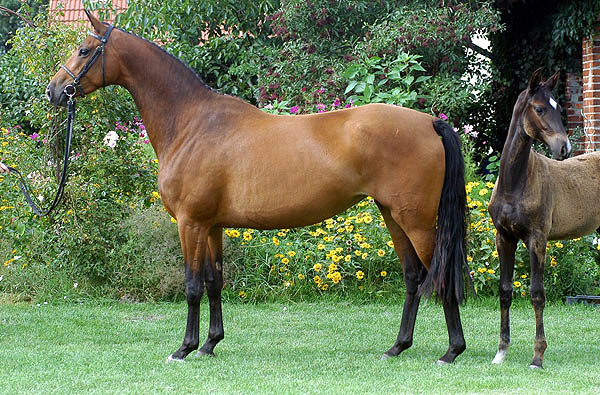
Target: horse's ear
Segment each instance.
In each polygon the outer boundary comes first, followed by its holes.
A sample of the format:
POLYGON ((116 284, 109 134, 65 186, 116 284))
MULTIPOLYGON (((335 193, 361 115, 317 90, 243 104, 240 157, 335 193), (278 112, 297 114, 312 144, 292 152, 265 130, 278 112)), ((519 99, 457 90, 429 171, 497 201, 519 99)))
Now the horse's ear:
POLYGON ((535 92, 538 88, 542 81, 542 68, 537 68, 539 69, 535 70, 531 77, 530 77, 528 89, 530 93, 531 93, 535 92))
POLYGON ((544 81, 544 86, 548 88, 551 92, 554 89, 557 83, 560 78, 560 70, 559 70, 551 77, 545 82, 544 81))
POLYGON ((104 34, 106 30, 106 26, 88 10, 84 8, 84 11, 86 14, 95 31, 100 34, 104 34))

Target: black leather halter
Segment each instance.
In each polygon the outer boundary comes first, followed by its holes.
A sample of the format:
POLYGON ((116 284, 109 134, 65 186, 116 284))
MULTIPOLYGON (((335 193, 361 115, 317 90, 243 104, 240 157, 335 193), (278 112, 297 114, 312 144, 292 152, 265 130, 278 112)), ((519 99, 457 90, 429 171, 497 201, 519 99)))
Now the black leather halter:
POLYGON ((105 79, 105 75, 104 56, 105 46, 114 27, 111 23, 105 33, 102 37, 92 32, 88 32, 89 35, 99 40, 100 44, 81 70, 78 75, 76 75, 64 65, 61 66, 73 80, 73 83, 66 86, 63 91, 71 99, 79 90, 81 97, 85 97, 84 92, 80 82, 99 57, 102 56, 102 73, 103 87, 106 86, 105 79))

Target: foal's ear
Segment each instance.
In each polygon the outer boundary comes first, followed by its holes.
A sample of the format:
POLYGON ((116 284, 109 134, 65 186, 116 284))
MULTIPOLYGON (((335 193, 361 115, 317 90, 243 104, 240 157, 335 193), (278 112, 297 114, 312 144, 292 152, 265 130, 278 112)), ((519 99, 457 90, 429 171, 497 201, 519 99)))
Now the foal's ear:
POLYGON ((544 86, 548 88, 548 90, 552 91, 555 87, 557 83, 560 78, 560 70, 559 70, 551 77, 546 81, 544 82, 544 86))
POLYGON ((530 78, 528 89, 530 93, 531 93, 535 92, 538 88, 542 81, 542 68, 538 68, 538 69, 534 71, 534 72, 530 78))
POLYGON ((105 25, 88 10, 84 8, 84 11, 86 14, 95 31, 101 35, 103 35, 107 29, 106 25, 105 25))

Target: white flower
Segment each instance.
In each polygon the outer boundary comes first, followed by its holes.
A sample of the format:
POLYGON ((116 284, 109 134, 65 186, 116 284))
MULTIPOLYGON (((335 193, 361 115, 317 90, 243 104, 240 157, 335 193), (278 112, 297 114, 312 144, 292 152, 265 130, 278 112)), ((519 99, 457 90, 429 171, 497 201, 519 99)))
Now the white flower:
POLYGON ((2 275, 0 275, 0 281, 2 281, 4 276, 2 275))
POLYGON ((74 288, 77 288, 78 287, 78 283, 76 281, 73 285, 74 288))
POLYGON ((118 134, 114 131, 109 131, 104 138, 104 144, 107 146, 111 148, 115 148, 117 141, 119 138, 118 134))

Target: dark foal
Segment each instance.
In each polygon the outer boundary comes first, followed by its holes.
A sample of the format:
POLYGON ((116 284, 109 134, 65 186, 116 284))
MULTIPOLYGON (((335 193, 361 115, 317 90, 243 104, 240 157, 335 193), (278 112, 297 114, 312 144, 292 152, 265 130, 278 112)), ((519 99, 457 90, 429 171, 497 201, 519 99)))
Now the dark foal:
POLYGON ((88 14, 95 31, 86 39, 49 84, 47 92, 52 103, 63 106, 66 102, 65 87, 76 85, 77 96, 111 84, 123 85, 133 96, 160 164, 158 181, 163 205, 177 221, 185 265, 188 318, 183 344, 167 360, 182 360, 199 346, 199 316, 200 300, 206 291, 210 302, 210 325, 207 339, 198 353, 212 355, 215 346, 224 336, 221 307, 222 269, 222 228, 229 227, 267 229, 299 227, 316 223, 341 212, 369 195, 376 200, 388 227, 398 256, 402 258, 408 292, 397 342, 384 355, 395 356, 412 344, 414 323, 419 303, 419 286, 426 292, 434 290, 442 297, 450 344, 440 363, 451 363, 465 348, 458 307, 463 295, 465 215, 464 165, 458 137, 449 125, 427 114, 399 107, 378 104, 319 114, 288 116, 268 114, 237 98, 217 93, 205 85, 193 71, 153 43, 118 29, 113 29, 88 14), (86 66, 91 53, 99 53, 103 60, 86 66))
POLYGON ((600 153, 586 154, 562 161, 552 160, 531 150, 534 140, 541 141, 549 147, 554 158, 564 160, 571 151, 571 146, 561 120, 560 107, 552 95, 552 91, 559 77, 559 72, 543 83, 541 73, 538 69, 530 78, 528 88, 521 93, 515 105, 508 135, 501 157, 499 175, 488 209, 497 230, 496 243, 500 261, 500 282, 499 289, 501 313, 499 349, 492 363, 503 363, 510 341, 509 311, 512 301, 515 254, 518 241, 523 240, 529 251, 531 276, 530 297, 536 320, 536 333, 531 368, 541 368, 547 345, 543 326, 543 312, 545 305, 544 270, 547 241, 571 239, 591 233, 600 226, 600 209, 597 203, 600 192, 600 183, 593 181, 600 172, 600 153))

